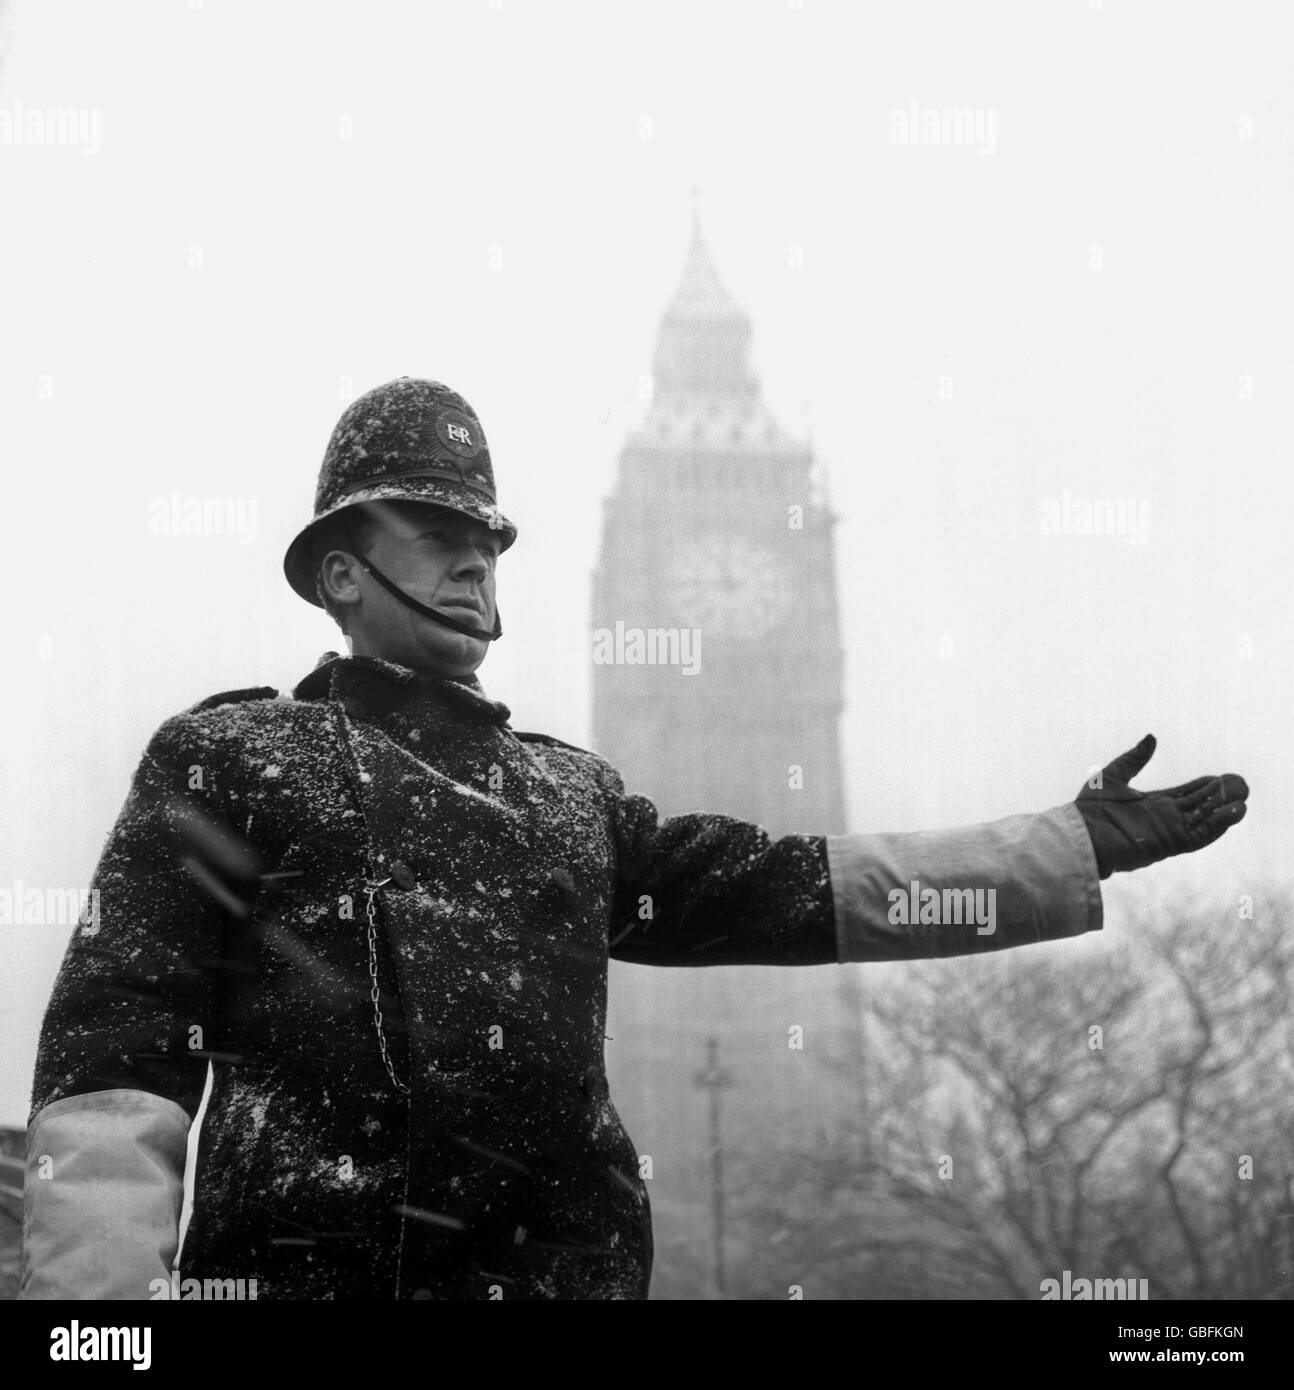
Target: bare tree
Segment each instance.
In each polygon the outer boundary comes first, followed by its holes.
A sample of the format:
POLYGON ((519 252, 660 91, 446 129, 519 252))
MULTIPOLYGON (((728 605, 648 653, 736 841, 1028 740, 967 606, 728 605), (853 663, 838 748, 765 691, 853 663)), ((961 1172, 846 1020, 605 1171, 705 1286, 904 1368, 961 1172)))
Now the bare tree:
MULTIPOLYGON (((1184 904, 1145 894, 1098 941, 888 969, 880 987, 865 987, 866 1099, 818 1142, 790 1141, 775 1164, 750 1173, 733 1206, 761 1237, 740 1276, 745 1295, 782 1297, 789 1276, 799 1271, 808 1297, 1037 1297, 1046 1278, 1147 1279, 1150 1298, 1290 1297, 1294 1248, 1294 1022, 1291 1018, 1291 898, 1286 889, 1255 898, 1251 916, 1241 904, 1184 904)), ((821 1063, 839 1078, 855 1078, 859 1059, 839 1050, 821 1063)))

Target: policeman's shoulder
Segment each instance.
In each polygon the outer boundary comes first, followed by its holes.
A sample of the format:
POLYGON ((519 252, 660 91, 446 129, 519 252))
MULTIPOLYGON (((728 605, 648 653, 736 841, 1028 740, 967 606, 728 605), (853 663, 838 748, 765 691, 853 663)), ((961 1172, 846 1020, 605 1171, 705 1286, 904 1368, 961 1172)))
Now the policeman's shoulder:
POLYGON ((284 699, 272 687, 253 687, 211 695, 163 719, 148 736, 135 777, 147 776, 149 769, 185 767, 212 755, 217 746, 231 740, 238 741, 246 731, 239 722, 240 710, 278 708, 277 701, 284 699))
POLYGON ((569 743, 550 735, 527 731, 513 731, 518 739, 523 742, 548 747, 575 755, 578 759, 602 768, 611 768, 602 756, 588 749, 569 743))
POLYGON ((260 700, 276 700, 282 698, 277 690, 271 687, 252 687, 217 693, 200 700, 182 712, 186 716, 225 706, 260 700))
POLYGON ((566 742, 550 735, 535 732, 514 730, 515 736, 523 742, 535 743, 563 749, 590 758, 595 758, 599 756, 589 750, 566 742))
POLYGON ((573 754, 582 762, 608 777, 614 789, 619 786, 619 775, 611 764, 601 755, 591 750, 574 745, 549 735, 526 731, 514 731, 518 739, 524 742, 542 745, 573 754))
POLYGON ((146 756, 161 759, 197 745, 205 745, 209 740, 235 736, 241 731, 240 711, 277 707, 277 702, 286 699, 271 687, 251 687, 217 693, 204 698, 164 719, 157 727, 148 742, 146 756))

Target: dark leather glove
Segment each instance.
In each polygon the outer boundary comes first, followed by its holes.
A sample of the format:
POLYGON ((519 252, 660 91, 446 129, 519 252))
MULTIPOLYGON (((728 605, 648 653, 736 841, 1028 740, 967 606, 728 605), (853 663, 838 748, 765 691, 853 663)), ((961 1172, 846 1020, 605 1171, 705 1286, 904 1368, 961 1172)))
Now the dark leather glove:
POLYGON ((1113 873, 1139 869, 1171 856, 1199 849, 1213 842, 1245 816, 1248 787, 1243 778, 1234 774, 1199 778, 1175 788, 1142 793, 1127 785, 1144 767, 1155 751, 1156 739, 1149 733, 1140 743, 1104 767, 1095 786, 1086 783, 1075 800, 1093 844, 1100 878, 1105 879, 1113 873))

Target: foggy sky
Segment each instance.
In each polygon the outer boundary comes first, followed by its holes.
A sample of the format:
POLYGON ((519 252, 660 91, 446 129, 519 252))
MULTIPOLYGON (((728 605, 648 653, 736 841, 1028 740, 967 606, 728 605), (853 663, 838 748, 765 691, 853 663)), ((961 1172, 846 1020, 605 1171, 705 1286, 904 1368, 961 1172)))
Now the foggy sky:
MULTIPOLYGON (((722 281, 754 320, 753 361, 776 417, 813 444, 832 491, 847 664, 846 787, 854 830, 907 830, 981 820, 1070 801, 1088 772, 1154 731, 1161 746, 1138 786, 1167 786, 1205 772, 1240 771, 1252 786, 1248 820, 1216 847, 1148 872, 1239 894, 1284 871, 1291 826, 1291 428, 1291 11, 1280 5, 1103 4, 587 3, 75 3, 13 3, 0 110, 70 108, 98 117, 96 147, 0 144, 0 412, 9 614, 0 769, 0 885, 85 887, 147 737, 167 717, 211 692, 263 683, 290 690, 340 634, 286 586, 281 555, 309 513, 324 444, 349 395, 404 373, 443 379, 473 402, 488 435, 503 507, 521 530, 499 571, 505 634, 479 674, 519 727, 588 743, 590 571, 620 443, 642 415, 657 322, 681 275, 696 184, 704 234, 722 281), (1043 534, 1041 507, 1064 496, 1144 501, 1147 538, 1043 534), (239 499, 256 526, 250 537, 151 534, 148 521, 172 495, 239 499), (895 143, 896 116, 917 110, 977 110, 993 146, 895 143)), ((0 925, 0 1122, 25 1123, 37 1028, 68 930, 0 925)))

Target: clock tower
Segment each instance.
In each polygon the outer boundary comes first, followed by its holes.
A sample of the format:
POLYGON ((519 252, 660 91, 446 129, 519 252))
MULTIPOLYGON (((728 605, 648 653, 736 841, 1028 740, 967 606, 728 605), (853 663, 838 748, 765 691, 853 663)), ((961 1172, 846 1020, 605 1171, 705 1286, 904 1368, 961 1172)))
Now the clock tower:
MULTIPOLYGON (((664 817, 695 812, 723 813, 759 824, 771 836, 844 832, 839 736, 843 691, 831 513, 811 448, 774 420, 750 364, 751 321, 719 280, 695 212, 684 273, 656 333, 650 406, 621 449, 614 486, 605 501, 600 553, 593 581, 593 746, 622 773, 627 790, 649 797, 664 817)), ((612 1097, 650 1167, 657 1250, 654 1296, 704 1297, 714 1195, 706 1097, 696 1083, 711 1036, 719 1040, 718 1063, 735 1081, 723 1098, 722 1144, 733 1162, 767 1151, 769 1135, 812 1143, 811 1132, 840 1102, 794 1044, 796 1028, 820 1041, 828 1029, 848 1030, 858 1017, 839 967, 669 969, 612 963, 607 1053, 612 1097)))
POLYGON ((651 407, 621 448, 616 485, 605 503, 602 546, 593 584, 594 669, 593 745, 666 815, 707 810, 760 823, 770 833, 840 834, 844 829, 838 726, 842 701, 842 672, 830 513, 810 447, 789 435, 770 414, 749 364, 750 320, 720 283, 694 214, 691 243, 681 283, 659 324, 654 358, 651 407))

